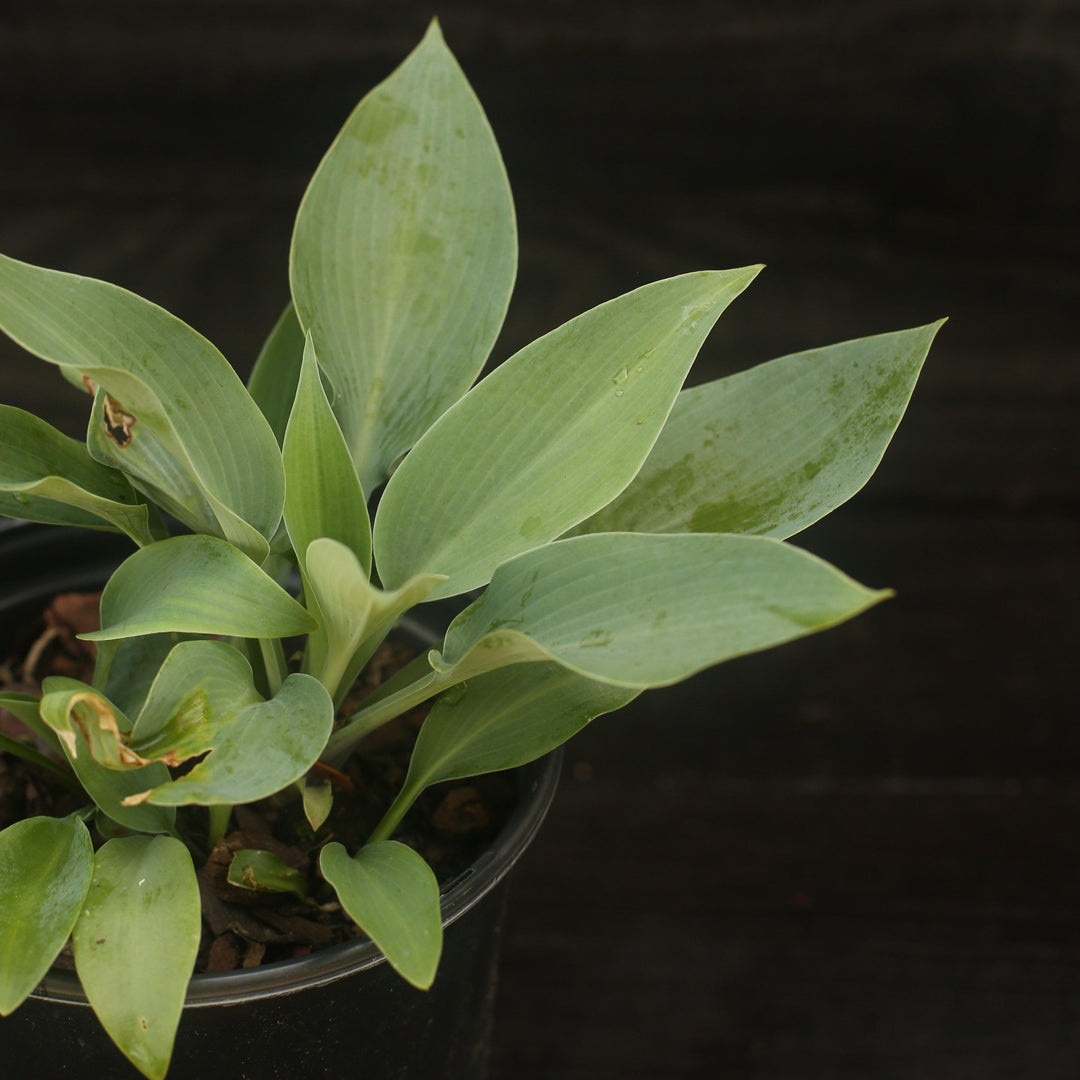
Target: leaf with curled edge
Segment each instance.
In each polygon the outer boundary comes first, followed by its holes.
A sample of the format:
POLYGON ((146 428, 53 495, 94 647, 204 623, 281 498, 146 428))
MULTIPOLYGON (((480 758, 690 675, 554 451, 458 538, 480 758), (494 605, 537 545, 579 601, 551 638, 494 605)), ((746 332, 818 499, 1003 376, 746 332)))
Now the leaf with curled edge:
POLYGON ((319 678, 331 693, 341 695, 347 690, 386 633, 404 612, 425 600, 445 579, 442 575, 422 574, 406 581, 399 589, 386 591, 370 583, 367 573, 352 550, 332 538, 322 536, 308 544, 304 561, 306 585, 321 623, 319 635, 311 640, 314 647, 306 658, 309 672, 319 678))
POLYGON ((121 470, 134 484, 193 528, 229 539, 261 562, 280 519, 284 496, 284 474, 275 434, 227 361, 209 341, 164 309, 120 287, 88 277, 51 270, 0 256, 0 328, 28 351, 86 380, 97 392, 87 443, 90 454, 103 464, 121 470))
POLYGON ((119 471, 105 467, 92 459, 84 446, 32 414, 12 406, 0 405, 0 513, 25 520, 122 531, 142 547, 155 541, 149 507, 139 499, 127 478, 119 471))
POLYGON ((125 777, 135 770, 142 779, 141 787, 128 782, 121 803, 124 810, 162 813, 156 807, 245 803, 269 796, 302 778, 316 762, 328 739, 333 725, 333 703, 319 682, 307 675, 289 675, 275 696, 266 701, 256 690, 250 664, 240 652, 224 642, 197 640, 177 644, 160 667, 134 726, 102 695, 75 680, 50 678, 42 705, 42 716, 59 737, 74 764, 88 755, 94 765, 125 777), (199 757, 204 760, 174 781, 167 770, 199 757), (156 769, 152 777, 143 770, 156 769))
POLYGON ((317 761, 332 731, 334 707, 330 696, 317 680, 304 674, 290 674, 273 697, 265 700, 255 688, 250 664, 235 648, 218 641, 189 641, 175 647, 161 667, 132 730, 130 748, 142 758, 176 765, 206 755, 187 774, 128 798, 128 806, 145 801, 158 806, 243 804, 270 796, 301 779, 317 761))
POLYGON ((138 765, 134 754, 124 744, 132 726, 125 714, 91 687, 77 680, 51 675, 43 681, 44 694, 40 704, 40 717, 56 736, 78 779, 98 807, 112 820, 127 829, 150 833, 169 833, 174 830, 175 812, 167 808, 125 805, 125 799, 169 779, 168 769, 161 763, 138 765), (112 765, 97 760, 91 745, 112 765))

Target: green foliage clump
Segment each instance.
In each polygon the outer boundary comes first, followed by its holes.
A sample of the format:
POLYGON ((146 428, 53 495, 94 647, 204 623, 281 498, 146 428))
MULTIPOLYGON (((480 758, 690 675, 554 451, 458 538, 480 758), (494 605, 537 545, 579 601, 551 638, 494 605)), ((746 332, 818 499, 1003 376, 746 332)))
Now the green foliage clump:
MULTIPOLYGON (((401 792, 358 852, 330 842, 321 852, 321 870, 349 914, 413 985, 430 986, 442 946, 438 885, 422 857, 391 837, 404 812, 431 783, 518 766, 550 751, 594 717, 714 664, 840 623, 884 598, 785 540, 852 496, 871 475, 901 417, 938 324, 800 353, 685 391, 681 387, 708 331, 760 268, 694 272, 646 285, 588 311, 525 347, 476 383, 502 325, 517 259, 513 205, 503 163, 483 111, 434 24, 409 59, 358 104, 316 172, 298 210, 290 257, 291 302, 268 338, 247 388, 209 341, 160 307, 114 285, 0 258, 0 329, 93 395, 85 447, 22 410, 0 405, 0 513, 34 521, 121 531, 137 545, 103 590, 93 684, 50 676, 40 697, 6 693, 0 700, 52 754, 5 736, 0 747, 65 776, 85 792, 86 809, 70 817, 21 820, 0 834, 0 1013, 11 1013, 34 987, 71 935, 79 978, 106 1031, 146 1077, 164 1077, 201 929, 191 838, 183 836, 176 808, 207 807, 214 835, 235 805, 293 792, 317 830, 329 813, 329 789, 305 779, 317 762, 339 767, 367 732, 433 698, 401 792), (433 647, 346 716, 339 709, 353 681, 399 618, 417 604, 480 590, 433 647), (283 641, 304 637, 299 670, 289 670, 283 641)), ((240 886, 304 893, 303 883, 271 854, 246 850, 232 877, 240 886)))

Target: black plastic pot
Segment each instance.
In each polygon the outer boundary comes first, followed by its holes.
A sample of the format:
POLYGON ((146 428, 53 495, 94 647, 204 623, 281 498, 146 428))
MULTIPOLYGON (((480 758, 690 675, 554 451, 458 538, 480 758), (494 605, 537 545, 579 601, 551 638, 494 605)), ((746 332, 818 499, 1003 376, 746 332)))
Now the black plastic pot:
MULTIPOLYGON (((412 988, 389 967, 376 947, 366 939, 329 948, 304 958, 225 974, 192 976, 168 1080, 298 1080, 309 1077, 445 1079, 483 1077, 490 1039, 498 948, 506 898, 507 874, 537 831, 555 792, 560 759, 558 753, 517 771, 518 799, 515 811, 491 846, 443 892, 444 954, 433 987, 425 993, 412 988)), ((0 1080, 24 1080, 27 1076, 130 1080, 137 1075, 100 1027, 73 973, 54 970, 13 1015, 0 1021, 0 1080)), ((7 638, 55 592, 95 589, 130 548, 115 535, 18 524, 0 518, 0 638, 7 638)))

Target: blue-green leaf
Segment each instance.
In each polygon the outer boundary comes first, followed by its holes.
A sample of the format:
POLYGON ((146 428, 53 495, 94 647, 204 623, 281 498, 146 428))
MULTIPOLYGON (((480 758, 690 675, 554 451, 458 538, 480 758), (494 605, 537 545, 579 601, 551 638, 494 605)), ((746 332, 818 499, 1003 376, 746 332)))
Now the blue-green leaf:
POLYGON ((123 531, 139 545, 153 543, 148 506, 139 500, 130 483, 122 473, 95 462, 82 445, 33 415, 11 406, 0 405, 0 514, 39 522, 123 531))
POLYGON ((371 584, 366 571, 348 547, 328 537, 321 537, 308 545, 305 563, 305 585, 319 614, 321 625, 320 634, 310 640, 307 670, 318 678, 333 695, 346 690, 358 673, 358 661, 366 661, 393 624, 406 610, 422 602, 444 579, 438 575, 420 575, 405 582, 398 590, 385 591, 371 584), (366 642, 371 646, 361 651, 366 642))
POLYGON ((28 351, 78 377, 85 377, 98 390, 86 445, 97 461, 123 471, 133 484, 193 528, 228 538, 261 561, 280 518, 284 495, 284 478, 278 447, 270 427, 226 360, 205 338, 160 307, 122 288, 94 279, 45 269, 0 256, 0 327, 28 351))
POLYGON ((405 62, 358 104, 316 171, 298 212, 291 253, 290 280, 299 323, 312 333, 317 353, 337 392, 334 406, 365 491, 371 493, 386 477, 393 463, 476 378, 497 337, 509 299, 516 268, 516 233, 509 185, 490 125, 434 21, 424 39, 405 62))
MULTIPOLYGON (((299 561, 308 608, 319 625, 308 645, 309 669, 317 672, 325 655, 342 651, 335 622, 324 613, 319 592, 311 587, 307 558, 308 545, 321 537, 344 547, 366 583, 371 563, 371 534, 365 499, 350 453, 324 391, 310 335, 305 344, 302 370, 284 441, 283 454, 286 469, 287 489, 284 517, 291 545, 299 561)), ((334 581, 334 592, 345 586, 345 581, 334 581)), ((345 664, 355 649, 355 644, 345 658, 345 664)), ((326 682, 332 693, 337 687, 326 682)))
POLYGON ((586 677, 628 688, 669 685, 721 661, 786 642, 847 620, 891 594, 865 588, 823 561, 795 547, 768 538, 710 534, 653 535, 620 533, 583 536, 540 547, 500 566, 486 592, 452 622, 440 654, 432 653, 432 662, 442 680, 459 680, 519 661, 554 660, 586 677))
POLYGON ((304 334, 297 319, 294 306, 290 301, 263 346, 248 380, 248 391, 269 423, 279 444, 283 441, 299 378, 304 344, 304 334))
POLYGON ((39 738, 55 749, 59 750, 59 743, 54 733, 42 720, 39 711, 41 696, 16 692, 0 692, 0 709, 6 709, 39 738))
POLYGON ((640 691, 596 682, 549 661, 514 665, 482 674, 457 685, 437 698, 418 735, 405 782, 372 839, 386 837, 425 788, 439 782, 513 768, 531 762, 559 746, 597 716, 621 708, 635 698, 640 691))
POLYGON ((109 840, 96 854, 92 881, 72 937, 77 974, 91 1005, 109 1036, 129 1060, 149 1080, 162 1080, 167 1071, 188 983, 195 962, 201 934, 200 897, 195 873, 188 850, 180 841, 167 837, 129 837, 109 840))
POLYGON ((405 787, 419 790, 431 784, 513 768, 533 761, 560 745, 597 716, 620 709, 638 696, 640 690, 596 682, 549 661, 499 669, 476 677, 437 698, 421 729, 414 748, 405 787))
POLYGON ((450 578, 431 597, 450 596, 487 583, 498 563, 550 541, 609 502, 633 480, 657 438, 702 342, 723 311, 755 278, 758 266, 735 270, 693 273, 650 284, 588 311, 527 346, 496 369, 439 419, 408 455, 388 483, 377 512, 374 530, 375 559, 384 587, 392 588, 418 573, 443 573, 450 578))
POLYGON ((282 637, 311 631, 318 624, 293 598, 242 552, 226 542, 210 536, 186 535, 164 540, 133 554, 114 572, 101 596, 101 630, 79 635, 85 640, 110 641, 139 635, 172 632, 216 634, 243 637, 282 637))
POLYGON ((302 674, 289 674, 275 696, 265 701, 254 687, 250 665, 238 651, 220 641, 191 641, 176 646, 162 666, 131 733, 130 752, 142 759, 177 765, 202 754, 207 755, 188 772, 174 780, 154 785, 128 799, 128 806, 146 799, 156 806, 219 805, 251 802, 274 794, 303 777, 319 757, 332 731, 334 707, 331 698, 318 680, 302 674))
POLYGON ((575 532, 727 532, 761 534, 783 539, 809 526, 856 493, 872 475, 902 417, 940 322, 911 330, 874 336, 780 358, 728 377, 681 392, 657 442, 636 478, 620 496, 579 526, 575 532))
POLYGON ((117 824, 132 830, 150 833, 173 832, 175 813, 172 809, 141 805, 126 805, 125 800, 170 779, 168 769, 159 762, 137 767, 137 758, 127 752, 123 737, 130 733, 131 723, 123 713, 90 686, 68 677, 52 676, 43 681, 44 695, 40 704, 41 717, 56 736, 78 779, 98 807, 117 824))
POLYGON ((94 855, 89 833, 81 820, 74 816, 63 819, 37 817, 21 820, 0 832, 0 1015, 10 1015, 42 979, 64 945, 79 914, 90 884, 94 855))
POLYGON ((234 886, 256 892, 279 893, 291 893, 303 901, 307 896, 306 876, 299 870, 286 864, 283 860, 267 851, 256 849, 242 849, 235 852, 229 866, 227 877, 228 882, 234 886))
POLYGON ((137 716, 142 708, 150 688, 168 654, 182 641, 191 639, 191 635, 175 633, 159 633, 123 639, 99 645, 99 657, 103 646, 115 649, 115 654, 111 657, 103 693, 120 711, 129 716, 137 716))
POLYGON ((405 845, 395 841, 382 841, 365 846, 352 858, 340 843, 331 843, 322 848, 320 867, 325 878, 335 889, 345 911, 382 951, 390 963, 407 981, 421 989, 428 989, 434 979, 442 947, 442 930, 438 885, 435 876, 420 855, 405 845))

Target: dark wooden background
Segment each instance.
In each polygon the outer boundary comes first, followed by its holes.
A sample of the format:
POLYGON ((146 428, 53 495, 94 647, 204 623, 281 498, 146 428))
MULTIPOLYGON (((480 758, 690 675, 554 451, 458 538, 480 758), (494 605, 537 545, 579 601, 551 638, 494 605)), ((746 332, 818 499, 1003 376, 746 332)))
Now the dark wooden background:
MULTIPOLYGON (((521 235, 520 281, 498 357, 588 306, 654 278, 696 268, 770 264, 709 339, 694 378, 709 378, 777 354, 949 316, 897 439, 868 489, 799 541, 869 584, 894 586, 898 598, 837 631, 721 668, 594 724, 569 749, 566 779, 547 826, 517 872, 497 1012, 494 1078, 1070 1078, 1080 1076, 1080 734, 1075 701, 1080 287, 1080 5, 1074 0, 782 0, 778 3, 620 0, 445 3, 438 9, 445 32, 489 112, 515 188, 521 235)), ((0 251, 119 282, 161 303, 202 330, 245 372, 286 295, 285 261, 292 214, 312 167, 355 101, 415 44, 435 8, 415 2, 245 0, 41 1, 3 5, 0 17, 0 251)), ((0 400, 36 409, 77 434, 86 401, 5 341, 0 344, 0 400)))

